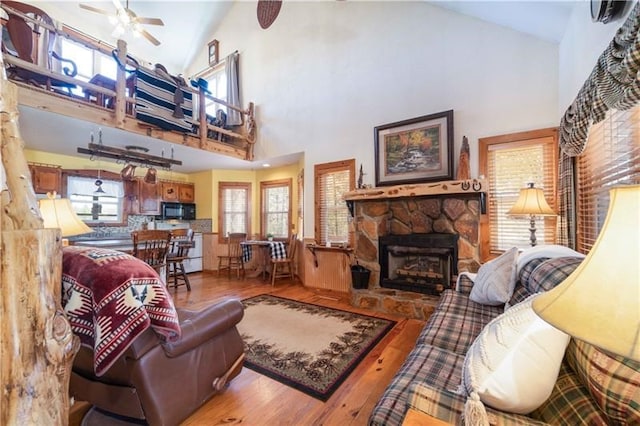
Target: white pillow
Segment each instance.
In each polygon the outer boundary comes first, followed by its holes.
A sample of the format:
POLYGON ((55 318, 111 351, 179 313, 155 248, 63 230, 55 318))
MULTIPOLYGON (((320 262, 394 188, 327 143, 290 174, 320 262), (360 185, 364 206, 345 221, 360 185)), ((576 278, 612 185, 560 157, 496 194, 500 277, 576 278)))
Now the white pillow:
POLYGON ((475 302, 487 305, 500 305, 509 301, 513 293, 516 282, 516 262, 518 255, 518 248, 512 247, 497 258, 490 261, 482 265, 478 271, 469 298, 475 302))
MULTIPOLYGON (((532 308, 532 301, 540 294, 535 294, 511 308, 488 323, 472 344, 465 357, 461 390, 468 396, 465 412, 472 406, 477 409, 478 399, 483 403, 496 409, 512 413, 527 414, 539 407, 551 395, 570 336, 548 324, 535 314, 532 308)), ((484 412, 484 405, 480 411, 484 412)))

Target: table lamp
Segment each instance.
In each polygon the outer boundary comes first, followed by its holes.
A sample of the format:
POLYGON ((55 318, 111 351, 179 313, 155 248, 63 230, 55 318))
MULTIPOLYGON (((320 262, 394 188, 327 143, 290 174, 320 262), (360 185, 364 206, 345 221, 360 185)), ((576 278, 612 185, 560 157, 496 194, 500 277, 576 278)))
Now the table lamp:
POLYGON ((572 336, 612 353, 640 362, 640 185, 613 188, 610 192, 610 203, 608 213, 601 231, 596 241, 588 254, 577 269, 555 288, 538 296, 533 303, 533 309, 543 320, 572 336))
POLYGON ((515 203, 507 213, 507 215, 516 216, 530 216, 530 238, 531 246, 535 246, 537 242, 535 234, 536 230, 535 225, 535 216, 555 216, 556 214, 547 203, 542 188, 535 188, 533 183, 529 183, 527 188, 521 189, 519 196, 515 203))
POLYGON ((79 235, 93 232, 93 230, 89 227, 77 216, 72 207, 69 199, 56 198, 56 192, 51 193, 47 193, 47 198, 39 200, 39 206, 45 228, 57 228, 61 229, 62 241, 63 246, 68 246, 68 239, 63 237, 79 235))

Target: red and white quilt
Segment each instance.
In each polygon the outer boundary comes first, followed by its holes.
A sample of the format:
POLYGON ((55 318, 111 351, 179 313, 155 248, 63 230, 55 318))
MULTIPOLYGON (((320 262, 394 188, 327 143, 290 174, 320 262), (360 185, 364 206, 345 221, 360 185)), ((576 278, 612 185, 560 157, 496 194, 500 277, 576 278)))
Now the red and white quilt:
POLYGON ((177 314, 171 297, 155 270, 141 260, 120 251, 87 247, 70 246, 63 249, 62 304, 69 319, 73 332, 79 337, 82 344, 94 350, 94 369, 97 376, 104 374, 109 368, 140 334, 150 327, 163 339, 171 341, 179 338, 181 332, 177 314))

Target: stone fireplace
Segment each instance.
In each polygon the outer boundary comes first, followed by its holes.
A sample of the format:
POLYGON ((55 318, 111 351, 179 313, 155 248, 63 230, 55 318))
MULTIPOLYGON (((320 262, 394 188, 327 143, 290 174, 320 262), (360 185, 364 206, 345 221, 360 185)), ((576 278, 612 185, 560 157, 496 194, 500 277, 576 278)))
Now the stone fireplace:
POLYGON ((455 234, 431 233, 419 233, 421 234, 398 235, 390 235, 380 236, 378 243, 379 249, 380 283, 381 287, 427 294, 437 295, 454 284, 452 281, 457 274, 458 250, 458 242, 459 236, 455 234))
POLYGON ((450 181, 355 190, 345 195, 353 220, 351 224, 355 243, 355 256, 359 264, 372 271, 367 289, 352 289, 351 302, 353 306, 425 320, 430 316, 439 300, 439 294, 446 288, 452 287, 459 271, 477 271, 479 267, 479 231, 481 216, 485 209, 485 181, 477 179, 461 181, 450 181))

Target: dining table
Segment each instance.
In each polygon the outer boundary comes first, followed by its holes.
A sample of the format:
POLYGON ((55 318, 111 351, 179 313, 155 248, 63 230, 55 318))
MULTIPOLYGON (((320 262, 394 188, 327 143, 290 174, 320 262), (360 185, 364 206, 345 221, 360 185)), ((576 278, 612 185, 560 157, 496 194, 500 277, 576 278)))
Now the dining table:
POLYGON ((249 277, 253 277, 262 276, 263 281, 270 274, 269 265, 271 257, 282 258, 286 257, 286 243, 280 241, 260 240, 247 240, 240 243, 242 248, 243 262, 246 264, 253 260, 254 270, 246 275, 249 277))

